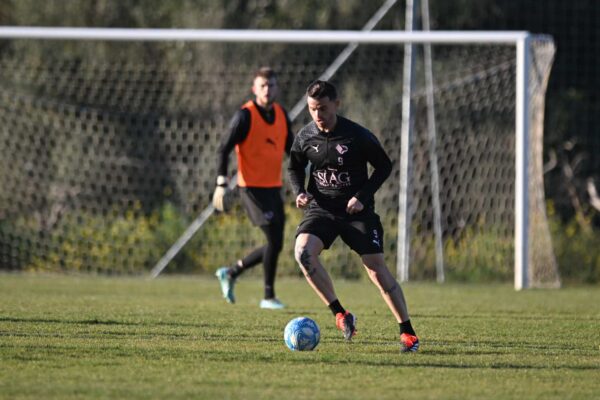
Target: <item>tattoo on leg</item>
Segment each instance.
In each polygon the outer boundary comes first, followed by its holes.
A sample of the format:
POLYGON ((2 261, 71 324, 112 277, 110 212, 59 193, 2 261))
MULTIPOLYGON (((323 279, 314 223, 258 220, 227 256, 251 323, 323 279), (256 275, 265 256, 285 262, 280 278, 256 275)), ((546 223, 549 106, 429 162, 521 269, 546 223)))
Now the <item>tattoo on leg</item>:
POLYGON ((303 249, 300 256, 300 262, 303 267, 305 272, 307 276, 312 276, 317 271, 311 266, 310 261, 310 257, 309 252, 305 249, 303 249))

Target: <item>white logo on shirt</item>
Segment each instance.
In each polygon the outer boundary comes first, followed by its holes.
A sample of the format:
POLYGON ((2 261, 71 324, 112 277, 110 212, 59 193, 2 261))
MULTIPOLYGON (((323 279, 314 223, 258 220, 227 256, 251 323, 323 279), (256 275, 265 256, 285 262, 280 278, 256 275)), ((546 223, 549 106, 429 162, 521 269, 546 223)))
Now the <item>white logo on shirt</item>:
POLYGON ((310 145, 315 151, 316 152, 318 153, 319 151, 318 147, 320 146, 318 145, 310 145))
POLYGON ((347 152, 348 151, 348 147, 347 146, 338 144, 336 147, 336 150, 341 154, 343 154, 347 152))
POLYGON ((351 185, 350 177, 348 172, 341 172, 334 169, 327 168, 326 170, 317 170, 312 173, 319 187, 327 187, 336 188, 347 187, 351 185))

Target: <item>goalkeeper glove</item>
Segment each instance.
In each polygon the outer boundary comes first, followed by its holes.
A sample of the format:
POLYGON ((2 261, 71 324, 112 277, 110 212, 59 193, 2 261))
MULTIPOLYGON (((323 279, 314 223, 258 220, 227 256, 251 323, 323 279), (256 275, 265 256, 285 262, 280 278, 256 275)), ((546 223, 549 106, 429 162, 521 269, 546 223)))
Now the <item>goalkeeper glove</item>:
POLYGON ((217 181, 217 185, 215 190, 213 196, 212 202, 214 207, 217 211, 224 212, 228 211, 230 202, 225 198, 230 196, 228 196, 227 177, 223 176, 218 176, 217 181))

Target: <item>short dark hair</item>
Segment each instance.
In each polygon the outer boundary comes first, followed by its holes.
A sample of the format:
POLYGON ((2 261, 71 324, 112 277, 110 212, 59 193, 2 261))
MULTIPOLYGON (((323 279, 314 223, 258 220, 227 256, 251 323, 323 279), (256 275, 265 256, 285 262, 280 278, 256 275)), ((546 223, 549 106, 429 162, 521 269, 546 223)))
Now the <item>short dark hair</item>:
POLYGON ((255 71, 254 78, 261 77, 266 79, 277 78, 277 74, 276 73, 272 68, 267 66, 264 66, 259 68, 259 69, 255 71))
POLYGON ((306 91, 307 96, 316 99, 321 99, 327 97, 333 101, 337 99, 337 90, 335 86, 329 82, 320 80, 316 80, 310 83, 306 91))

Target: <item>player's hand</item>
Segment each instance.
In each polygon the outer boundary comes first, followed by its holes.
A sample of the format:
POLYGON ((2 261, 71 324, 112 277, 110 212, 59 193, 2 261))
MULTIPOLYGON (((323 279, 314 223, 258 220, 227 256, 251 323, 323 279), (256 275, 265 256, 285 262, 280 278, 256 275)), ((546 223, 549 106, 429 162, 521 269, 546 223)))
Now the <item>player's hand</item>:
POLYGON ((302 193, 297 196, 296 201, 296 207, 299 208, 303 209, 304 208, 312 201, 313 197, 306 193, 302 193))
POLYGON ((348 214, 353 214, 361 212, 364 208, 364 205, 355 197, 353 197, 348 201, 346 210, 348 214))
POLYGON ((224 212, 228 209, 227 205, 226 196, 228 191, 227 184, 227 178, 224 176, 219 176, 217 179, 217 185, 214 192, 213 196, 212 201, 214 207, 217 211, 224 212))

